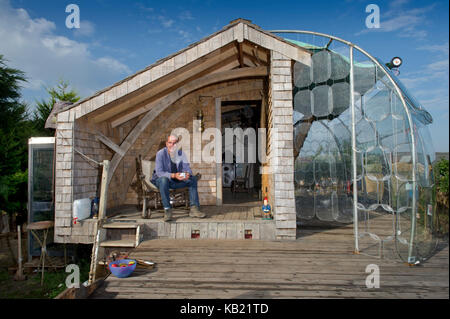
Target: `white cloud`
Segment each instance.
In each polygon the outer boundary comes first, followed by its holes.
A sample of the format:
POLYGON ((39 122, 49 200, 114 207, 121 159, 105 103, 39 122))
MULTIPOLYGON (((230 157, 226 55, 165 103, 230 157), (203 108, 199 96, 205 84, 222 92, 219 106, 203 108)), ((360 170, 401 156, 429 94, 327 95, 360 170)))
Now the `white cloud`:
POLYGON ((87 36, 91 36, 93 35, 95 31, 95 27, 94 23, 91 22, 86 20, 81 20, 80 23, 80 28, 74 28, 74 35, 78 37, 87 36))
POLYGON ((190 11, 184 11, 180 13, 179 18, 179 19, 184 20, 194 20, 194 19, 190 11))
POLYGON ((417 49, 419 50, 423 50, 433 52, 442 53, 448 56, 449 54, 449 42, 448 42, 444 44, 431 45, 418 47, 417 49))
POLYGON ((140 3, 137 3, 135 4, 137 8, 144 12, 154 12, 154 8, 148 7, 147 8, 144 4, 140 3))
POLYGON ((169 28, 173 25, 174 21, 174 20, 171 19, 161 15, 159 16, 158 17, 158 18, 161 23, 165 28, 169 28))
MULTIPOLYGON (((435 120, 443 120, 445 117, 444 111, 448 115, 449 101, 449 91, 448 87, 449 79, 449 64, 448 43, 441 45, 441 44, 418 47, 420 48, 417 49, 429 51, 434 61, 427 64, 415 71, 404 74, 401 78, 402 83, 406 86, 413 95, 417 97, 420 102, 425 108, 427 110, 434 113, 435 120)), ((448 120, 446 124, 448 131, 448 120)))
POLYGON ((433 9, 435 5, 431 5, 427 7, 410 9, 405 9, 402 7, 410 1, 407 0, 398 0, 390 3, 389 8, 385 13, 380 8, 380 28, 366 28, 356 33, 355 35, 359 35, 366 34, 370 32, 395 32, 399 37, 425 38, 428 34, 422 27, 429 22, 426 17, 426 13, 433 9))
POLYGON ((103 57, 94 61, 94 63, 103 68, 105 68, 113 70, 118 73, 121 74, 131 73, 131 70, 125 65, 113 58, 109 57, 103 57))
POLYGON ((181 36, 181 40, 185 42, 189 42, 193 41, 193 35, 192 33, 185 30, 180 30, 182 29, 178 30, 178 34, 181 36))
POLYGON ((8 0, 0 0, 0 54, 3 54, 9 66, 17 68, 25 72, 28 82, 24 84, 23 96, 26 101, 33 104, 35 99, 47 96, 43 87, 51 87, 56 84, 58 80, 62 78, 68 81, 78 92, 81 96, 85 97, 121 79, 131 73, 130 69, 123 63, 109 56, 94 56, 90 50, 90 44, 70 39, 57 34, 55 23, 44 18, 32 19, 26 10, 12 8, 8 0))

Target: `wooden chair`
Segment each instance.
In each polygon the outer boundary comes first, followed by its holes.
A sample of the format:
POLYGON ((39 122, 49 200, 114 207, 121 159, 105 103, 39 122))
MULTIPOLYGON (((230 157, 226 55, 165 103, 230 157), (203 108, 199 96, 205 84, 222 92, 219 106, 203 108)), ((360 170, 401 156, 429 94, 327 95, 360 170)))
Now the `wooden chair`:
MULTIPOLYGON (((162 206, 161 195, 158 187, 151 182, 152 177, 155 167, 155 161, 141 160, 141 154, 136 159, 136 174, 137 178, 140 182, 140 184, 142 191, 142 199, 143 203, 142 208, 142 218, 150 218, 151 216, 150 201, 153 201, 155 210, 160 206, 162 206)), ((187 210, 189 207, 189 189, 187 187, 179 189, 173 190, 172 188, 170 191, 170 196, 173 201, 173 206, 178 205, 184 205, 187 210)))
POLYGON ((235 165, 235 177, 233 182, 232 183, 232 192, 235 193, 239 191, 243 191, 250 192, 249 182, 250 172, 251 171, 250 166, 252 164, 246 164, 245 167, 245 172, 243 176, 237 176, 237 170, 235 165))

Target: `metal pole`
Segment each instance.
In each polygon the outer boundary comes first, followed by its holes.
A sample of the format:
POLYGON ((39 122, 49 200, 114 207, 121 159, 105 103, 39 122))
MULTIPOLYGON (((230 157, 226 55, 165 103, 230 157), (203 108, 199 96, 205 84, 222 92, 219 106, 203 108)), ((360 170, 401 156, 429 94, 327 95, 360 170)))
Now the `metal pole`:
POLYGON ((352 131, 351 129, 352 137, 352 157, 353 179, 353 219, 355 247, 354 253, 359 254, 359 245, 358 238, 359 240, 358 225, 358 210, 357 205, 358 201, 357 186, 357 174, 356 141, 356 133, 355 112, 354 89, 354 66, 353 51, 353 47, 351 44, 350 47, 349 55, 350 61, 350 97, 351 109, 352 131))
POLYGON ((416 259, 413 255, 415 231, 416 225, 416 209, 417 211, 416 202, 416 162, 416 150, 415 143, 416 145, 415 131, 415 127, 414 123, 410 121, 411 142, 412 160, 412 188, 413 192, 412 196, 411 221, 411 226, 409 246, 408 253, 408 263, 411 264, 415 263, 416 259))

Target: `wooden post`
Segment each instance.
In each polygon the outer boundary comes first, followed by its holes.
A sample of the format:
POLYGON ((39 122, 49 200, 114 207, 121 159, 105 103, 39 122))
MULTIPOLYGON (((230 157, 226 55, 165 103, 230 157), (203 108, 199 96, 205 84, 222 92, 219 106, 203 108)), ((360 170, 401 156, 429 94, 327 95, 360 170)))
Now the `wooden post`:
MULTIPOLYGON (((216 206, 222 206, 223 200, 222 179, 222 165, 221 161, 219 164, 216 160, 216 206)), ((216 127, 220 132, 221 130, 221 122, 222 118, 221 107, 221 98, 216 98, 215 101, 215 115, 216 127)), ((221 150, 215 149, 216 154, 218 153, 216 152, 221 152, 221 150)), ((217 157, 216 155, 216 159, 217 161, 217 157)))
POLYGON ((108 179, 109 167, 110 162, 108 160, 104 160, 102 164, 103 168, 100 193, 99 206, 99 211, 97 223, 95 225, 95 237, 92 250, 91 261, 89 276, 88 285, 90 285, 95 281, 95 277, 98 260, 98 253, 100 241, 100 233, 102 226, 102 222, 106 215, 107 193, 107 183, 108 179))
POLYGON ((98 217, 99 221, 103 220, 106 216, 107 193, 107 185, 109 169, 110 164, 109 160, 104 160, 103 163, 103 169, 102 176, 100 193, 99 206, 99 212, 98 217))
POLYGON ((22 255, 21 236, 21 226, 19 225, 17 225, 18 239, 18 269, 14 277, 14 280, 21 281, 21 280, 25 280, 26 278, 23 273, 22 262, 22 255))

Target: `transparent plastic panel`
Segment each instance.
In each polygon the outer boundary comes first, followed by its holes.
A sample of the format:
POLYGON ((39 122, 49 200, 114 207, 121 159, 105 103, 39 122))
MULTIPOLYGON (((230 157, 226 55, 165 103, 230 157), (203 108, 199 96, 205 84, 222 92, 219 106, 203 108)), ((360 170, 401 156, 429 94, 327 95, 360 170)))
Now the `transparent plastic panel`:
MULTIPOLYGON (((338 117, 334 119, 330 122, 329 127, 336 141, 336 144, 339 150, 336 157, 336 177, 337 189, 336 193, 338 204, 337 203, 338 210, 337 215, 333 217, 337 222, 347 223, 353 221, 353 201, 351 188, 352 186, 352 159, 351 136, 351 119, 348 115, 349 108, 338 117)), ((359 165, 359 171, 361 176, 362 165, 359 165)))
POLYGON ((423 141, 427 141, 424 144, 424 151, 427 157, 429 157, 429 162, 434 163, 436 159, 435 151, 433 141, 432 139, 427 125, 420 125, 419 128, 419 134, 422 138, 423 141))
MULTIPOLYGON (((340 192, 337 185, 347 185, 347 180, 341 180, 348 177, 346 173, 347 169, 346 165, 343 161, 344 157, 341 153, 340 139, 335 135, 333 122, 325 120, 315 122, 311 125, 304 143, 295 162, 295 189, 297 216, 302 220, 309 220, 314 217, 320 220, 333 222, 338 220, 349 221, 347 213, 344 218, 340 219, 339 198, 340 192)), ((335 119, 335 123, 340 129, 341 137, 349 137, 348 128, 343 128, 343 124, 335 119)), ((348 140, 346 144, 348 149, 349 144, 348 140)), ((347 204, 344 199, 342 202, 347 204)), ((349 213, 348 209, 344 212, 349 213)))
POLYGON ((312 91, 312 114, 317 117, 327 116, 332 113, 333 107, 333 100, 331 87, 327 85, 323 85, 321 86, 316 86, 312 91))
POLYGON ((432 187, 424 187, 418 186, 418 204, 416 218, 417 219, 416 223, 417 227, 416 228, 415 240, 417 247, 418 253, 418 258, 421 260, 427 259, 436 247, 437 243, 437 239, 434 235, 434 226, 435 200, 432 187))
POLYGON ((355 50, 354 57, 355 55, 354 64, 354 91, 359 93, 360 95, 364 95, 368 90, 373 89, 376 82, 376 72, 374 63, 372 62, 366 57, 359 53, 355 50))
POLYGON ((365 118, 363 118, 356 123, 356 149, 359 151, 367 151, 377 146, 377 137, 375 124, 371 121, 365 118))
MULTIPOLYGON (((331 57, 331 73, 330 78, 335 81, 347 78, 349 76, 350 66, 348 55, 349 54, 349 50, 347 46, 336 44, 338 45, 332 45, 331 52, 332 50, 331 57)), ((336 41, 332 43, 337 43, 336 41)))
POLYGON ((390 91, 384 84, 382 81, 377 81, 373 88, 367 91, 363 96, 363 113, 367 119, 375 122, 380 121, 387 117, 391 114, 390 91))
POLYGON ((319 121, 322 125, 321 130, 323 131, 321 135, 323 139, 319 142, 320 148, 320 152, 315 159, 315 213, 318 219, 325 221, 334 221, 337 215, 338 209, 337 204, 337 196, 336 163, 336 157, 338 150, 336 143, 332 134, 328 127, 328 121, 319 121))
POLYGON ((350 87, 348 83, 344 82, 338 82, 340 83, 336 83, 332 84, 331 88, 332 98, 332 112, 330 112, 334 115, 338 115, 340 114, 349 108, 350 102, 350 87))
POLYGON ((394 174, 399 180, 404 181, 412 181, 413 171, 412 155, 412 151, 411 144, 407 143, 402 143, 396 145, 394 149, 393 158, 393 165, 392 163, 394 174))
POLYGON ((317 83, 326 82, 331 76, 331 56, 329 52, 325 50, 312 54, 312 66, 313 82, 317 83))
POLYGON ((359 52, 354 53, 354 77, 355 83, 354 87, 357 94, 355 98, 355 112, 361 117, 357 120, 355 129, 357 154, 362 156, 362 175, 357 184, 358 196, 357 208, 363 218, 358 225, 361 237, 360 250, 367 254, 381 256, 384 243, 391 241, 395 238, 395 218, 393 213, 391 193, 392 163, 392 142, 384 143, 383 139, 392 134, 392 105, 391 90, 379 76, 376 64, 368 60, 366 56, 359 52), (387 143, 389 147, 385 147, 387 143))
POLYGON ((396 135, 398 134, 397 129, 398 125, 399 125, 398 121, 393 118, 392 114, 389 114, 386 118, 376 123, 376 128, 378 133, 378 137, 379 145, 385 152, 392 153, 398 140, 396 135))
POLYGON ((429 164, 424 144, 423 138, 417 131, 415 136, 416 144, 416 178, 418 185, 426 187, 430 185, 430 175, 432 175, 432 170, 431 161, 429 164))
POLYGON ((310 90, 303 90, 297 92, 294 97, 294 110, 295 110, 303 115, 303 116, 308 117, 312 115, 311 106, 312 99, 311 96, 312 94, 310 90))
POLYGON ((311 72, 311 68, 303 63, 297 62, 294 65, 294 72, 293 70, 294 77, 293 75, 294 81, 294 85, 299 88, 307 87, 311 85, 312 81, 311 72))
POLYGON ((315 185, 314 176, 314 163, 312 159, 312 152, 302 150, 299 155, 295 161, 295 170, 294 174, 295 186, 295 196, 297 216, 302 219, 309 220, 314 217, 314 189, 315 185))

